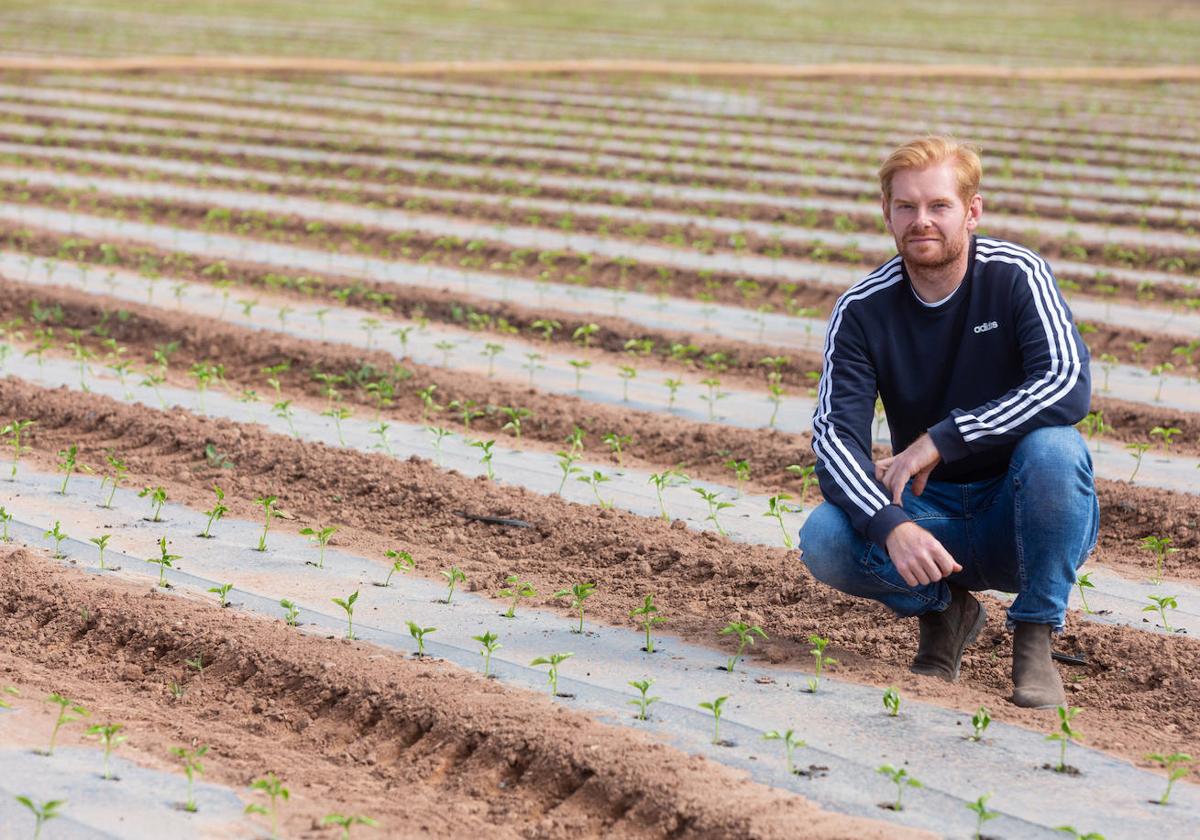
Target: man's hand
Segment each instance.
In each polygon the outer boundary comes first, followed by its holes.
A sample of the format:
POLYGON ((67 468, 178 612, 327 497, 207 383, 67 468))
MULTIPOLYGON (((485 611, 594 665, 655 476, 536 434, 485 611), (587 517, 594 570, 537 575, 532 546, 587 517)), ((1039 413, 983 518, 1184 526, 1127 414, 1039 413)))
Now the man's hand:
POLYGON ((897 455, 882 459, 875 464, 875 477, 883 483, 891 492, 894 505, 901 505, 903 489, 911 477, 913 480, 913 493, 918 496, 922 494, 929 475, 942 458, 928 433, 922 435, 907 448, 897 455))
POLYGON ((886 550, 901 577, 912 587, 936 582, 953 573, 961 571, 961 567, 930 532, 910 520, 896 526, 887 537, 886 550))

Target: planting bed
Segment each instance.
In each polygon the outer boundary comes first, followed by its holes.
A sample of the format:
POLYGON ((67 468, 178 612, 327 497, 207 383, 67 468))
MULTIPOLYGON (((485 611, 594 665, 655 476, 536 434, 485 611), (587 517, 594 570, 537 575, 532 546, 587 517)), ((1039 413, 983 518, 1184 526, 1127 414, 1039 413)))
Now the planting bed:
MULTIPOLYGON (((965 805, 992 792, 987 837, 1053 837, 1064 823, 1111 838, 1200 835, 1200 800, 1191 771, 1158 806, 1165 778, 1147 754, 1200 751, 1200 297, 1195 127, 1165 111, 1139 116, 1140 88, 1097 89, 1084 83, 943 85, 929 128, 978 129, 985 146, 985 227, 1048 255, 1092 350, 1094 456, 1103 515, 1086 608, 1077 591, 1058 648, 1082 740, 1067 755, 1082 776, 1053 772, 1055 713, 1011 706, 1003 594, 985 594, 990 620, 953 685, 907 673, 917 627, 814 582, 790 545, 819 497, 808 436, 826 319, 838 294, 890 254, 875 215, 871 167, 910 128, 891 91, 874 84, 524 78, 493 81, 41 76, 0 84, 0 422, 27 420, 12 482, 0 480, 9 543, 0 549, 0 685, 20 690, 0 716, 0 819, 26 833, 34 819, 12 796, 67 800, 43 836, 148 836, 146 825, 210 836, 265 836, 268 818, 241 816, 254 780, 274 771, 292 792, 280 810, 284 836, 333 836, 328 813, 374 818, 378 836, 458 836, 473 830, 523 837, 970 837, 977 819, 965 805), (33 754, 54 728, 52 690, 125 727, 116 783, 97 779, 102 753, 79 722, 64 727, 53 757, 33 754), (194 814, 179 810, 187 782, 171 746, 208 746, 194 814), (731 620, 766 631, 729 674, 731 620), (661 613, 652 654, 633 613, 649 595, 661 613), (827 638, 834 664, 811 694, 813 635, 827 638), (896 811, 885 762, 921 780, 896 811), (535 658, 570 652, 553 699, 535 658), (631 680, 654 679, 649 721, 635 720, 631 680), (498 633, 493 680, 486 680, 474 635, 498 633), (791 775, 770 729, 804 738, 791 775), (510 574, 536 591, 503 619, 510 574), (581 633, 566 588, 592 582, 581 633), (980 743, 965 739, 980 705, 996 720, 980 743), (703 703, 727 696, 717 745, 703 703), (410 552, 416 568, 388 577, 388 551, 410 552), (657 494, 651 477, 674 467, 688 476, 657 494), (894 720, 878 699, 891 686, 904 698, 894 720), (797 508, 768 517, 769 498, 783 492, 797 508), (325 549, 298 532, 335 527, 325 549), (280 599, 296 602, 300 627, 285 624, 280 599), (1147 613, 1148 597, 1170 595, 1175 608, 1147 613), (431 630, 420 658, 408 622, 431 630), (257 551, 267 497, 277 510, 257 551), (200 539, 216 499, 228 509, 200 539), (729 503, 714 516, 696 489, 729 503), (443 604, 451 566, 466 574, 443 604), (1166 539, 1161 577, 1150 542, 1166 539), (343 640, 351 592, 355 641, 343 640), (112 456, 129 469, 111 489, 112 456), (59 494, 70 457, 80 465, 59 494), (156 522, 153 488, 167 494, 156 522)), ((883 414, 872 427, 877 457, 891 452, 883 414)), ((12 436, 2 438, 0 479, 9 478, 12 436)), ((1180 103, 1200 102, 1197 90, 1177 85, 1180 103)))

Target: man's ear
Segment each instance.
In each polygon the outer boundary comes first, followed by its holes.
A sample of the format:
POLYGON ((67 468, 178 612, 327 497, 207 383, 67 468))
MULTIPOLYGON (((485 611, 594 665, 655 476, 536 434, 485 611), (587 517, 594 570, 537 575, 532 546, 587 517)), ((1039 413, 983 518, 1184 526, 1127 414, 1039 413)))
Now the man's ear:
POLYGON ((983 206, 983 200, 981 195, 975 194, 972 198, 968 208, 966 224, 969 231, 974 231, 977 227, 981 218, 983 206))

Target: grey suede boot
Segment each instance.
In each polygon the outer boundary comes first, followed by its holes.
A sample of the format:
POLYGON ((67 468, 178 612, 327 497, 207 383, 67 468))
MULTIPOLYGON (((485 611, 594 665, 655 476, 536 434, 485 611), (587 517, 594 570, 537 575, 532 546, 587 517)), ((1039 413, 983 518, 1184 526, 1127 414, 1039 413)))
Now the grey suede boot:
POLYGON ((936 677, 952 682, 958 678, 964 649, 973 642, 986 623, 986 613, 983 607, 966 589, 950 584, 951 602, 944 611, 927 613, 919 616, 920 628, 920 639, 917 653, 909 669, 914 673, 936 677))
POLYGON ((1014 629, 1012 678, 1014 688, 1012 701, 1016 706, 1028 708, 1053 708, 1065 703, 1065 694, 1059 673, 1051 657, 1051 625, 1017 622, 1014 629))

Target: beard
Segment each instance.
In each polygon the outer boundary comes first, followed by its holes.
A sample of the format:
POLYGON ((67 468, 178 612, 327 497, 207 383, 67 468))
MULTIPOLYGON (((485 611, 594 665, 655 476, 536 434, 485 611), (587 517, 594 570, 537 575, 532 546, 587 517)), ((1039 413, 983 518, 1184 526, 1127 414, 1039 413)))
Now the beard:
POLYGON ((938 241, 934 243, 929 242, 917 243, 911 242, 910 238, 917 237, 916 233, 906 233, 903 239, 897 241, 897 249, 908 265, 927 270, 937 270, 952 264, 960 258, 967 245, 969 237, 964 235, 948 239, 939 232, 935 231, 924 235, 937 237, 938 241))

